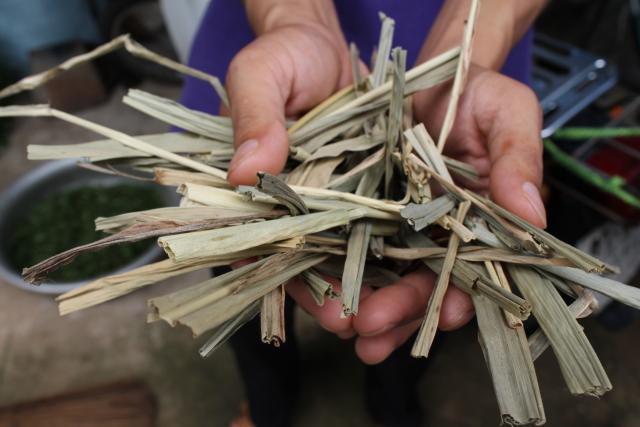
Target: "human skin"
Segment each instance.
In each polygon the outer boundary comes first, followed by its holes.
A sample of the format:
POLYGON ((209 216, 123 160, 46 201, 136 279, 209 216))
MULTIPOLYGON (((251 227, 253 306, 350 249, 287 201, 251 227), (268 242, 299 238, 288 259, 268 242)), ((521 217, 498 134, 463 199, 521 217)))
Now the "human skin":
MULTIPOLYGON (((238 53, 229 66, 226 82, 230 105, 227 112, 232 118, 236 151, 229 168, 228 181, 234 185, 255 183, 257 170, 279 175, 289 154, 285 118, 299 116, 341 88, 351 83, 350 55, 332 0, 245 0, 247 15, 257 38, 238 53)), ((541 227, 546 225, 546 213, 538 191, 542 177, 541 113, 536 97, 528 87, 497 72, 511 48, 526 30, 545 4, 543 0, 520 2, 484 0, 478 19, 471 66, 464 93, 460 99, 456 119, 444 153, 475 165, 482 177, 475 190, 488 192, 495 201, 521 217, 541 227)), ((394 284, 378 290, 363 284, 358 316, 340 318, 340 301, 329 301, 319 308, 298 279, 287 284, 287 292, 325 328, 343 338, 355 337, 355 351, 366 364, 379 363, 411 336, 419 326, 435 281, 435 275, 425 268, 407 274, 394 284)), ((422 62, 458 44, 462 33, 462 26, 468 12, 468 3, 450 0, 445 3, 424 44, 418 59, 422 62)), ((413 100, 415 118, 420 121, 437 137, 446 110, 450 85, 415 94, 413 100)), ((452 286, 446 292, 438 324, 441 330, 453 330, 466 324, 473 316, 473 307, 467 295, 452 286)), ((339 281, 333 283, 339 289, 339 281)))

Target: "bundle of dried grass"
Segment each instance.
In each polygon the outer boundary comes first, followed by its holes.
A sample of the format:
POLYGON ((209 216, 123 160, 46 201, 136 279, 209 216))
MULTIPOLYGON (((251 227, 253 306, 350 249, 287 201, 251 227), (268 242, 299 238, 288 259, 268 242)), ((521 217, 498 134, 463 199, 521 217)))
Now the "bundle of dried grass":
MULTIPOLYGON (((189 326, 195 336, 211 333, 200 354, 208 356, 247 321, 260 314, 263 340, 277 345, 284 341, 283 290, 288 280, 300 273, 316 303, 323 305, 325 297, 341 299, 344 316, 357 315, 360 288, 363 282, 379 287, 398 278, 392 266, 406 268, 408 262, 423 262, 439 275, 412 353, 417 357, 426 357, 436 334, 442 298, 450 282, 471 296, 476 308, 480 342, 492 377, 503 423, 543 425, 545 416, 533 362, 549 345, 554 350, 571 393, 600 396, 612 387, 592 347, 575 319, 589 313, 594 304, 590 289, 640 309, 640 290, 600 276, 612 267, 562 242, 490 201, 456 185, 453 177, 477 178, 474 167, 441 155, 455 117, 457 103, 464 86, 479 3, 474 0, 461 45, 410 70, 405 70, 405 51, 392 48, 393 21, 384 15, 378 53, 371 76, 364 79, 354 65, 355 85, 338 92, 289 127, 291 159, 281 177, 261 174, 257 187, 231 188, 224 179, 233 151, 230 119, 187 109, 175 102, 134 89, 125 96, 124 103, 185 132, 133 137, 43 105, 0 107, 0 116, 52 116, 91 130, 109 139, 70 146, 29 146, 29 159, 81 158, 84 166, 111 173, 127 170, 153 174, 159 185, 175 186, 183 198, 180 206, 96 219, 96 228, 113 233, 109 238, 65 252, 25 270, 25 278, 35 283, 82 252, 155 235, 169 258, 116 276, 102 278, 59 297, 61 315, 87 308, 180 274, 255 257, 258 261, 188 288, 149 300, 149 320, 189 326), (452 94, 437 144, 422 124, 413 123, 407 98, 415 92, 453 79, 452 94), (527 338, 521 323, 532 313, 542 328, 527 338), (451 231, 445 248, 428 237, 435 227, 451 231), (338 296, 325 276, 341 278, 343 291, 338 296), (433 198, 429 186, 436 181, 445 193, 433 198), (559 291, 576 300, 567 307, 559 291)), ((132 53, 209 82, 226 103, 226 95, 217 78, 157 56, 125 36, 49 71, 18 82, 0 92, 0 97, 35 88, 67 69, 123 46, 132 53)))

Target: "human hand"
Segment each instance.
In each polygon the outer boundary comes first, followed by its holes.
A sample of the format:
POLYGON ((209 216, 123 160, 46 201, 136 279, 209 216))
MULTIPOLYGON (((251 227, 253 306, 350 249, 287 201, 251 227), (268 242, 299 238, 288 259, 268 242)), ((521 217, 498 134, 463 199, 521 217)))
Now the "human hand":
MULTIPOLYGON (((247 1, 247 11, 254 14, 254 18, 249 17, 258 35, 257 39, 239 52, 230 65, 226 82, 230 103, 229 109, 223 108, 222 113, 231 115, 234 131, 235 153, 229 169, 228 180, 234 185, 255 183, 256 173, 262 170, 278 176, 288 156, 288 140, 285 124, 285 117, 295 116, 312 108, 341 88, 352 82, 351 56, 336 17, 332 1, 327 1, 323 19, 315 19, 319 14, 312 11, 298 15, 309 17, 278 25, 277 12, 272 9, 267 13, 260 13, 259 9, 269 3, 262 0, 253 3, 256 9, 251 10, 247 1), (263 21, 258 20, 259 15, 266 17, 263 21)), ((299 277, 289 282, 286 288, 288 293, 325 328, 344 338, 353 336, 352 318, 340 319, 341 307, 339 301, 327 301, 323 307, 318 307, 299 277)), ((364 298, 373 291, 365 286, 361 294, 364 298)), ((286 9, 285 19, 292 19, 296 14, 286 9)), ((317 5, 323 2, 305 2, 306 6, 317 5)), ((332 281, 339 291, 339 284, 335 280, 327 279, 332 281)))
MULTIPOLYGON (((539 227, 546 227, 546 213, 539 191, 542 180, 542 145, 540 136, 542 121, 542 115, 538 100, 532 90, 520 83, 495 71, 472 65, 469 71, 465 90, 460 99, 456 119, 450 135, 444 147, 444 153, 459 160, 472 164, 479 172, 480 178, 479 183, 463 182, 475 190, 489 193, 493 200, 507 209, 539 227)), ((448 103, 450 86, 448 85, 414 95, 414 113, 418 121, 424 122, 434 138, 438 137, 448 103)))
MULTIPOLYGON (((228 179, 233 184, 252 184, 259 169, 278 175, 287 159, 288 147, 284 118, 309 109, 349 82, 351 78, 350 57, 341 33, 313 22, 290 24, 265 32, 239 53, 230 66, 227 82, 237 150, 231 165, 228 179)), ((483 177, 480 184, 497 192, 496 201, 538 225, 544 225, 538 210, 502 191, 513 191, 519 183, 530 182, 538 186, 541 174, 541 150, 538 137, 540 124, 537 101, 524 87, 496 73, 474 67, 470 71, 466 92, 461 100, 457 119, 446 149, 447 153, 475 165, 483 177), (503 185, 490 183, 488 177, 503 176, 515 173, 516 177, 503 185), (514 142, 523 139, 524 155, 532 155, 529 162, 522 163, 514 142), (536 115, 534 127, 530 118, 536 115), (510 162, 515 162, 516 168, 510 168, 510 162)), ((365 363, 378 363, 409 338, 418 328, 434 284, 434 273, 421 269, 402 278, 397 284, 375 291, 363 284, 359 316, 344 319, 340 318, 341 307, 339 301, 327 301, 323 307, 317 307, 299 278, 287 286, 288 293, 325 328, 345 339, 357 335, 356 352, 365 363)), ((473 307, 468 297, 452 286, 447 292, 442 308, 439 327, 443 330, 455 329, 467 323, 473 316, 473 307)), ((418 119, 425 118, 429 129, 436 135, 446 107, 446 98, 442 92, 440 96, 417 94, 415 108, 418 119)), ((339 291, 339 283, 333 282, 339 291)), ((535 193, 525 192, 532 197, 535 193)))
MULTIPOLYGON (((465 90, 460 100, 457 117, 444 150, 446 154, 474 165, 482 177, 474 189, 488 192, 495 201, 516 214, 542 228, 547 224, 545 210, 538 191, 542 178, 542 147, 540 138, 541 114, 538 102, 532 91, 525 86, 494 71, 472 65, 465 90)), ((352 325, 356 341, 356 352, 365 363, 377 363, 383 360, 410 337, 419 327, 434 285, 435 275, 425 269, 406 275, 397 283, 374 292, 368 292, 360 303, 360 310, 352 325)), ((435 138, 438 136, 447 106, 450 87, 444 86, 433 91, 420 93, 414 96, 414 112, 418 121, 425 122, 435 138)), ((444 300, 439 323, 440 330, 451 330, 463 326, 473 317, 473 306, 468 296, 450 285, 444 300)))
MULTIPOLYGON (((331 1, 320 2, 292 2, 311 9, 303 9, 297 13, 291 10, 295 4, 283 9, 284 2, 276 2, 263 12, 257 13, 261 18, 252 17, 248 4, 248 13, 258 37, 238 53, 229 66, 226 82, 230 103, 229 113, 232 118, 236 151, 229 167, 228 180, 233 185, 256 183, 256 172, 263 171, 276 175, 280 174, 288 155, 288 141, 284 118, 295 116, 310 109, 344 86, 351 82, 351 57, 331 1)), ((268 2, 253 2, 259 12, 268 2)))
MULTIPOLYGON (((459 102, 456 119, 444 149, 445 154, 474 165, 481 175, 480 182, 472 189, 483 192, 488 192, 497 203, 541 228, 546 225, 546 213, 538 191, 542 178, 542 148, 540 133, 542 117, 536 96, 527 87, 494 71, 503 64, 510 50, 523 35, 544 6, 546 0, 508 3, 488 0, 483 2, 477 22, 472 61, 464 91, 459 102)), ((424 269, 406 276, 397 283, 369 294, 360 302, 358 315, 353 322, 353 333, 357 335, 356 350, 361 359, 368 363, 378 363, 406 341, 419 327, 434 285, 434 274, 424 269)), ((459 44, 460 36, 468 11, 459 1, 445 1, 420 54, 419 61, 433 57, 459 44)), ((424 122, 434 138, 438 138, 447 107, 451 85, 447 84, 415 94, 413 100, 415 118, 420 122, 424 122)), ((473 316, 473 306, 467 295, 450 285, 444 299, 439 321, 439 329, 444 330, 454 329, 467 323, 473 316)))
MULTIPOLYGON (((355 351, 359 358, 367 364, 376 364, 381 362, 406 341, 419 327, 426 310, 426 305, 435 284, 435 273, 425 268, 421 268, 404 276, 394 284, 375 290, 365 283, 361 289, 358 315, 341 319, 341 302, 337 300, 326 300, 322 307, 317 306, 301 279, 296 279, 287 284, 287 291, 303 309, 313 316, 323 328, 344 339, 355 337, 355 351)), ((444 331, 454 330, 466 324, 473 316, 473 307, 467 295, 452 285, 447 291, 440 314, 439 328, 444 331)), ((341 291, 339 280, 326 277, 337 291, 341 291)))

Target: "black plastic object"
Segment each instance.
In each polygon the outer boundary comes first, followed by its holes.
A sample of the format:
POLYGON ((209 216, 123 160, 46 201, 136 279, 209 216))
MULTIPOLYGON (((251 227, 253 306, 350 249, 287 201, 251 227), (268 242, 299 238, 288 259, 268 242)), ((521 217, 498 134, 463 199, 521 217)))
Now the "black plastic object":
POLYGON ((608 90, 614 86, 618 79, 617 67, 605 59, 571 45, 542 34, 536 34, 534 41, 532 87, 540 101, 544 116, 544 123, 542 133, 543 138, 550 136, 559 128, 608 90))

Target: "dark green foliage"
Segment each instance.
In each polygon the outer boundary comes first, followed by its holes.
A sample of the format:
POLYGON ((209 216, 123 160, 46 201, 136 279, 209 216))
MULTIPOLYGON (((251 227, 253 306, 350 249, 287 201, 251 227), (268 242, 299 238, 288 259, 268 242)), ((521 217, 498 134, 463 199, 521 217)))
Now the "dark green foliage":
MULTIPOLYGON (((10 261, 17 271, 70 248, 104 238, 106 234, 95 230, 94 219, 100 216, 106 217, 132 211, 151 209, 162 206, 162 200, 158 192, 152 189, 126 185, 118 185, 109 187, 84 187, 52 194, 26 214, 24 221, 17 225, 8 239, 10 261)), ((115 245, 96 252, 91 252, 80 255, 75 261, 55 271, 48 277, 53 281, 68 282, 82 280, 110 272, 126 264, 149 248, 152 243, 147 240, 129 244, 115 245)))

